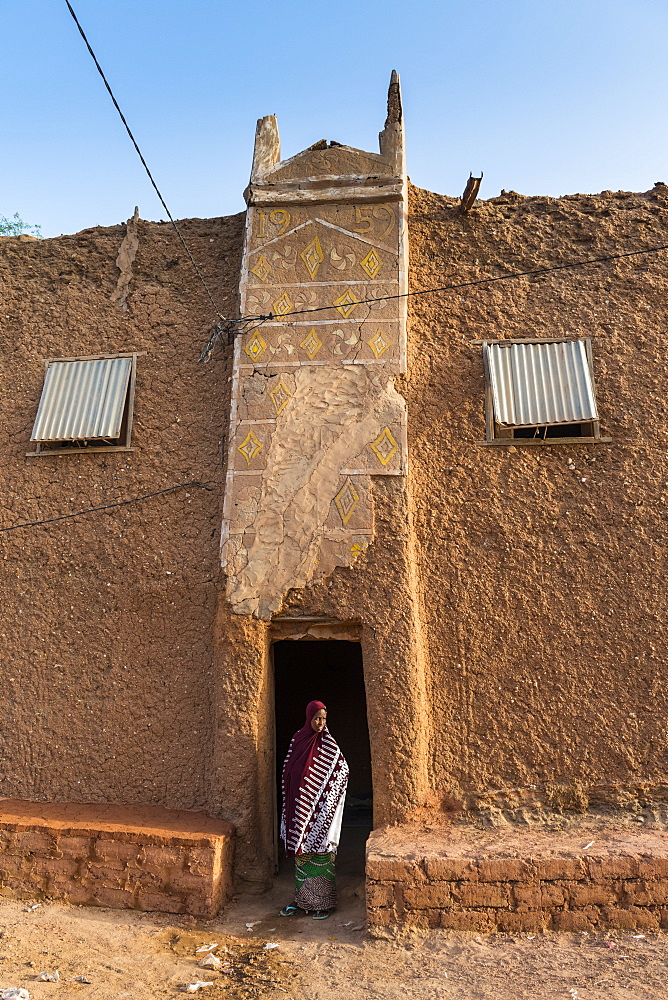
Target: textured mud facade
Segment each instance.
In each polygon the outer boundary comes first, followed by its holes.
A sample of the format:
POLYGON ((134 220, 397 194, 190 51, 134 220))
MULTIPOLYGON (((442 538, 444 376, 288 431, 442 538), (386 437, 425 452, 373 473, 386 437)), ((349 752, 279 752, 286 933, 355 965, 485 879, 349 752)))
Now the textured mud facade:
MULTIPOLYGON (((136 221, 53 240, 0 239, 2 528, 149 493, 195 479, 212 489, 192 487, 96 515, 1 534, 0 794, 39 801, 143 804, 206 810, 237 828, 237 878, 262 887, 273 873, 273 641, 297 636, 358 639, 362 645, 374 781, 375 825, 397 822, 443 826, 457 814, 537 823, 560 809, 625 810, 662 825, 668 784, 665 603, 668 399, 665 361, 665 254, 409 299, 406 368, 394 342, 376 359, 371 341, 381 323, 371 312, 336 319, 336 330, 354 330, 357 342, 314 322, 301 333, 268 321, 198 367, 196 359, 211 330, 210 308, 168 227, 136 221), (496 338, 591 337, 603 444, 486 447, 482 350, 471 341, 496 338), (133 453, 26 458, 47 357, 146 351, 138 360, 133 453), (326 432, 316 489, 312 464, 294 478, 295 456, 316 421, 326 432), (386 425, 398 447, 385 467, 369 448, 386 425), (346 525, 335 499, 349 478, 359 499, 346 525), (285 490, 305 501, 286 521, 285 490), (324 365, 302 345, 314 329, 324 365), (271 550, 284 537, 271 513, 289 527, 290 547, 271 550), (325 414, 313 403, 333 386, 325 414), (401 425, 407 419, 408 465, 401 425)), ((509 194, 476 203, 468 217, 458 213, 458 200, 410 188, 408 207, 410 289, 416 290, 667 243, 668 188, 555 199, 509 194)), ((228 315, 237 311, 239 283, 247 310, 280 312, 274 305, 286 293, 292 302, 320 302, 325 289, 391 287, 361 272, 354 198, 345 221, 334 196, 255 203, 244 217, 184 223, 185 237, 228 315), (282 244, 283 212, 305 227, 282 244), (254 244, 263 211, 268 234, 254 244)), ((274 169, 277 190, 295 197, 305 166, 340 191, 345 158, 353 155, 356 193, 364 172, 374 186, 380 157, 329 145, 280 165, 266 123, 251 199, 274 169)), ((377 258, 400 288, 398 228, 375 241, 377 258)), ((375 191, 357 228, 390 221, 375 191)), ((388 338, 399 314, 382 313, 388 338)))
MULTIPOLYGON (((430 600, 423 603, 430 654, 433 713, 431 786, 466 804, 469 792, 482 793, 478 803, 503 808, 503 795, 485 795, 502 789, 510 807, 586 806, 587 801, 647 804, 655 793, 663 800, 668 759, 666 669, 668 630, 665 596, 668 484, 668 414, 664 335, 666 317, 665 254, 657 253, 532 279, 522 279, 411 300, 408 400, 411 466, 421 578, 430 600), (609 445, 488 448, 477 445, 484 437, 482 350, 469 341, 492 337, 591 337, 602 434, 613 438, 609 445)), ((659 184, 645 194, 613 193, 557 199, 520 197, 512 192, 478 206, 466 221, 460 218, 454 201, 417 191, 411 205, 411 274, 414 289, 659 245, 666 243, 668 187, 659 184)))
MULTIPOLYGON (((124 312, 115 301, 120 272, 115 262, 127 235, 125 225, 46 241, 0 239, 0 263, 2 527, 42 519, 148 494, 197 479, 211 489, 187 488, 116 509, 0 535, 0 747, 0 795, 38 800, 144 803, 176 808, 206 808, 212 748, 211 674, 214 651, 213 625, 220 575, 217 544, 222 507, 221 445, 228 409, 224 363, 196 366, 197 358, 210 329, 210 316, 185 264, 176 236, 165 226, 136 222, 138 243, 124 312), (44 377, 43 358, 82 356, 129 351, 145 352, 138 359, 132 452, 26 458, 44 377)), ((223 304, 235 309, 243 219, 184 222, 185 233, 223 304)))

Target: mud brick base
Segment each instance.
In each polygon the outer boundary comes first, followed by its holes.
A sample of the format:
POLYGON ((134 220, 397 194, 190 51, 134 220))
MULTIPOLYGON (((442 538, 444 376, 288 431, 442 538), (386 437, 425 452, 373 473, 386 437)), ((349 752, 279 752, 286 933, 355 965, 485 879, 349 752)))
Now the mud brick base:
POLYGON ((0 895, 22 898, 50 897, 80 904, 184 913, 213 918, 231 894, 234 830, 230 825, 197 812, 128 806, 37 803, 15 800, 0 800, 0 895))
POLYGON ((616 829, 557 832, 463 832, 461 828, 427 833, 398 828, 372 833, 367 846, 367 910, 369 926, 437 927, 480 932, 585 931, 601 928, 650 929, 668 928, 668 831, 639 831, 616 829))

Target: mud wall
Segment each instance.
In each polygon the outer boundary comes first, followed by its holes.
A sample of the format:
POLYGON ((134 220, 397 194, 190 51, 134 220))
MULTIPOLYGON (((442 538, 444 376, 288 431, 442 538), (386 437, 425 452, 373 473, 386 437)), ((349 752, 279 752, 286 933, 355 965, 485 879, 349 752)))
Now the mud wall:
MULTIPOLYGON (((115 510, 0 534, 0 794, 37 800, 142 803, 187 808, 204 807, 208 802, 207 777, 212 749, 211 679, 214 619, 219 572, 217 555, 222 504, 221 439, 227 413, 225 361, 195 364, 211 329, 211 309, 170 226, 138 222, 138 244, 129 281, 121 281, 127 312, 117 305, 120 273, 115 263, 126 226, 90 230, 74 236, 42 241, 0 239, 1 420, 2 489, 0 527, 36 520, 151 493, 182 482, 200 480, 212 489, 184 489, 115 510), (117 352, 146 352, 138 360, 132 452, 26 458, 44 377, 43 358, 117 352)), ((235 310, 242 218, 184 222, 184 233, 223 307, 235 310)))
MULTIPOLYGON (((667 763, 665 666, 668 632, 665 592, 668 417, 665 348, 665 252, 530 278, 411 299, 410 374, 404 387, 408 399, 416 533, 425 595, 424 610, 431 657, 434 712, 432 775, 435 787, 455 793, 531 785, 556 804, 583 805, 589 785, 651 785, 665 780, 667 763), (476 338, 591 336, 602 433, 613 438, 609 445, 480 447, 484 434, 482 348, 469 345, 476 338)), ((666 244, 668 187, 659 185, 645 194, 604 192, 594 197, 526 198, 510 193, 479 205, 464 219, 453 200, 414 190, 411 213, 412 282, 415 289, 666 244)))
MULTIPOLYGON (((668 457, 664 260, 659 253, 575 271, 411 299, 408 374, 395 383, 408 402, 410 469, 407 486, 392 478, 372 477, 376 539, 356 562, 305 590, 290 590, 280 613, 358 622, 365 663, 377 824, 416 814, 417 800, 430 808, 486 799, 491 790, 518 788, 559 805, 582 804, 591 785, 637 796, 666 781, 666 697, 663 679, 667 626, 664 594, 668 457), (591 335, 602 432, 613 439, 609 445, 484 447, 484 381, 479 338, 591 335), (413 730, 398 723, 402 706, 420 703, 425 677, 431 706, 428 757, 418 751, 413 730), (425 768, 434 797, 421 801, 425 768)), ((3 463, 2 526, 147 493, 193 478, 214 486, 213 491, 185 490, 114 511, 0 535, 2 794, 35 799, 124 802, 207 808, 240 828, 239 867, 251 879, 269 874, 271 829, 271 625, 231 615, 217 566, 223 494, 221 443, 229 412, 229 353, 218 353, 207 367, 194 364, 209 332, 210 312, 168 228, 138 222, 139 242, 124 311, 111 301, 120 275, 115 262, 124 226, 38 242, 0 241, 2 357, 0 448, 3 463), (132 454, 25 458, 43 379, 42 358, 146 350, 139 360, 132 454)), ((463 219, 452 199, 413 189, 410 214, 411 282, 422 288, 666 242, 666 187, 645 193, 527 199, 511 193, 478 205, 463 219)), ((186 223, 187 235, 225 307, 234 310, 243 219, 186 223)))
MULTIPOLYGON (((666 763, 664 662, 668 626, 664 599, 668 439, 663 327, 665 287, 662 256, 656 254, 540 277, 411 299, 408 375, 396 383, 408 400, 410 463, 407 508, 391 484, 373 480, 378 529, 375 542, 352 569, 337 569, 328 580, 288 596, 281 613, 360 621, 368 697, 377 823, 402 817, 424 818, 493 802, 524 807, 585 808, 590 794, 599 804, 647 803, 665 790, 666 763), (485 447, 484 380, 481 350, 471 340, 528 337, 591 336, 602 430, 612 444, 485 447), (412 729, 388 720, 387 706, 412 697, 426 670, 431 705, 429 759, 422 762, 412 729), (397 759, 428 766, 433 794, 415 809, 415 799, 392 790, 397 759), (411 624, 404 583, 415 565, 422 621, 411 624), (402 642, 404 628, 415 644, 402 642)), ((410 215, 411 277, 413 290, 666 243, 666 188, 660 185, 646 194, 607 193, 558 199, 524 198, 512 193, 479 205, 463 219, 455 200, 413 189, 410 215)))
MULTIPOLYGON (((535 785, 559 796, 559 785, 658 782, 666 778, 666 690, 663 682, 668 633, 665 597, 668 487, 668 383, 665 356, 665 254, 656 253, 595 266, 412 299, 410 374, 405 389, 408 401, 414 494, 420 497, 415 523, 424 587, 435 712, 432 771, 435 786, 456 791, 535 785), (486 338, 563 336, 591 337, 602 430, 612 444, 523 448, 479 447, 484 434, 482 350, 468 341, 486 338)), ((453 200, 415 190, 411 213, 412 281, 416 289, 666 243, 668 187, 659 184, 646 194, 604 192, 596 197, 526 198, 510 193, 477 206, 468 219, 462 219, 453 200)))

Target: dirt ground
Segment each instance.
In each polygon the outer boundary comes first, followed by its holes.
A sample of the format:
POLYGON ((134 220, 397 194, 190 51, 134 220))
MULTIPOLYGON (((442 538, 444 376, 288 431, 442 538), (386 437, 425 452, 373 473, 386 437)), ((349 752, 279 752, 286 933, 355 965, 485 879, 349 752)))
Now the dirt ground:
POLYGON ((606 934, 478 935, 439 931, 370 937, 365 930, 363 887, 357 858, 339 868, 340 905, 327 921, 278 917, 280 906, 291 899, 291 872, 282 873, 270 894, 238 897, 216 921, 197 921, 193 918, 69 906, 49 901, 31 909, 32 901, 0 902, 0 990, 13 986, 27 989, 34 1000, 80 997, 84 1000, 153 1000, 181 995, 186 985, 200 980, 211 983, 194 994, 235 1000, 425 1000, 433 998, 464 1000, 557 1000, 665 1000, 668 938, 656 933, 611 932, 606 934), (198 968, 196 949, 211 945, 224 964, 220 972, 198 968), (39 982, 40 974, 58 969, 60 982, 39 982))

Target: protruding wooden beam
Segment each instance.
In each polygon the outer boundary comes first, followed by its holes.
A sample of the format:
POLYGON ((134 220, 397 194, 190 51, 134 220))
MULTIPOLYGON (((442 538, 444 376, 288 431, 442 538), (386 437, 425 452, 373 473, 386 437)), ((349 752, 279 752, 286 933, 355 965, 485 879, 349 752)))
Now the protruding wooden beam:
POLYGON ((463 214, 468 213, 472 207, 477 197, 483 176, 482 171, 480 177, 474 177, 471 172, 462 196, 460 209, 463 214))

